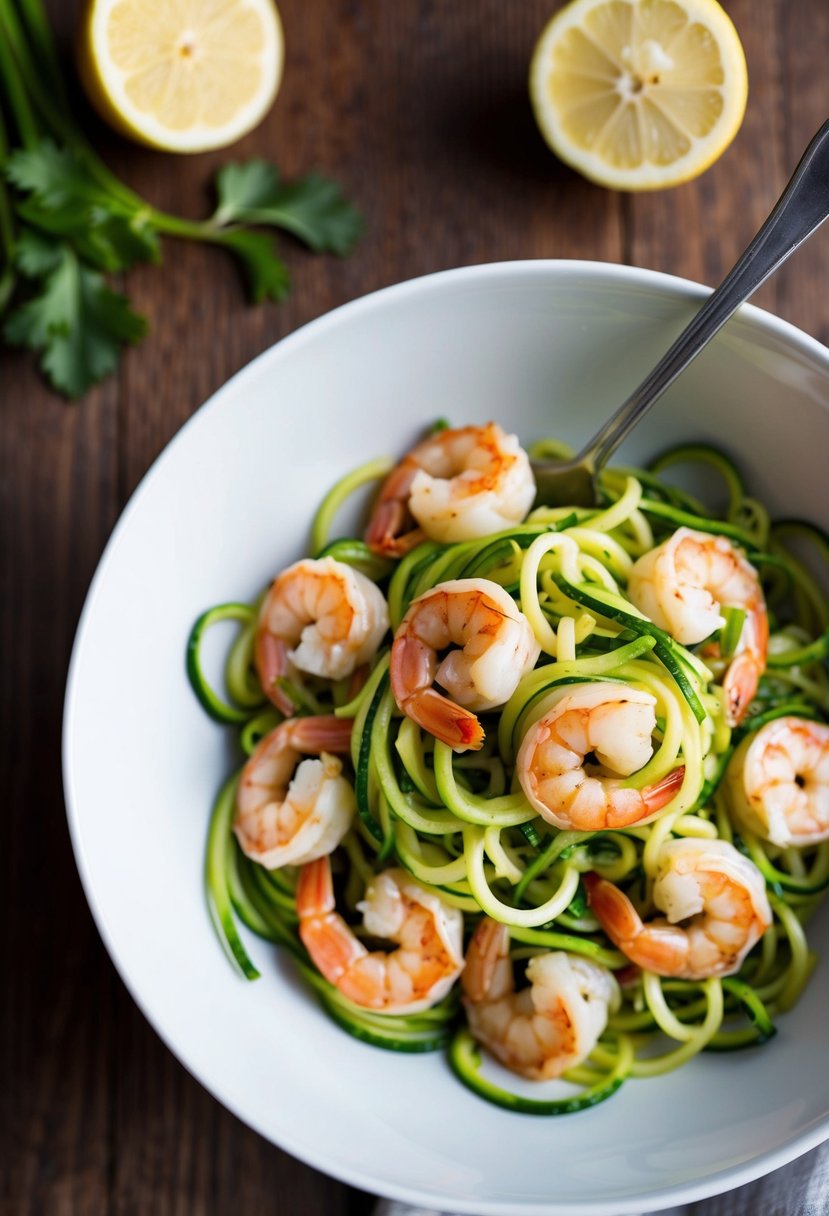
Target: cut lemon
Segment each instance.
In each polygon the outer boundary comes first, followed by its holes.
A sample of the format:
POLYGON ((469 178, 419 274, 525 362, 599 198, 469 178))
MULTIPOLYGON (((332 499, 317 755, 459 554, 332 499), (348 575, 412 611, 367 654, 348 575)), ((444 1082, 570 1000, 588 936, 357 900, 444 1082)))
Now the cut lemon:
POLYGON ((104 118, 119 131, 140 142, 170 151, 197 152, 233 143, 259 123, 272 104, 281 80, 284 50, 281 22, 272 0, 90 0, 79 39, 79 68, 89 98, 104 118))
POLYGON ((600 185, 623 190, 649 190, 679 184, 701 173, 721 155, 739 130, 747 100, 747 71, 742 45, 733 24, 716 0, 573 0, 550 20, 536 45, 530 69, 530 93, 535 116, 545 140, 560 158, 600 185))

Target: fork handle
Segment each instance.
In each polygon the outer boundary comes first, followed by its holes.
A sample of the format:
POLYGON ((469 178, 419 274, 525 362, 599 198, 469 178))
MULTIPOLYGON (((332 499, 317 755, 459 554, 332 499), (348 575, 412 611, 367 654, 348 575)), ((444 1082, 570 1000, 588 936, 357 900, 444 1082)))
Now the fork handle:
POLYGON ((737 309, 829 216, 829 124, 828 120, 813 138, 782 195, 759 231, 728 275, 708 299, 656 366, 594 437, 575 460, 588 463, 594 473, 598 471, 656 401, 715 335, 737 309))

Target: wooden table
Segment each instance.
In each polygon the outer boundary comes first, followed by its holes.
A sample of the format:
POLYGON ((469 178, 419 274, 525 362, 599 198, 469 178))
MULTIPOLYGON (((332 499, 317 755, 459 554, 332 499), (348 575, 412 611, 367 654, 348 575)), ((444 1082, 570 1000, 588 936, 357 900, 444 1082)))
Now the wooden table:
MULTIPOLYGON (((823 0, 732 0, 726 4, 746 45, 751 87, 746 121, 732 149, 700 180, 670 192, 638 197, 608 193, 587 183, 553 159, 534 128, 524 89, 530 50, 555 0, 281 0, 288 51, 286 76, 275 110, 230 156, 272 156, 289 175, 320 167, 340 180, 366 211, 368 233, 348 261, 312 256, 284 242, 295 285, 287 304, 249 307, 233 268, 220 254, 181 244, 166 246, 164 269, 142 268, 129 275, 131 299, 152 320, 152 334, 124 359, 118 375, 72 407, 48 392, 27 355, 4 354, 0 363, 2 482, 2 743, 5 780, 0 832, 3 956, 2 1213, 67 1215, 262 1213, 355 1216, 370 1211, 372 1200, 293 1161, 234 1120, 188 1075, 156 1037, 118 980, 92 922, 75 870, 64 819, 59 756, 63 688, 73 633, 89 580, 118 514, 152 460, 199 404, 254 355, 315 316, 376 288, 442 268, 500 259, 562 257, 627 262, 713 283, 720 279, 765 216, 807 141, 829 112, 829 5, 823 0)), ((227 154, 175 159, 118 142, 82 111, 93 137, 117 172, 149 199, 166 209, 197 216, 206 209, 205 183, 227 154)), ((760 302, 826 342, 829 338, 829 235, 823 234, 764 290, 760 302)), ((692 1206, 698 1216, 736 1212, 817 1213, 827 1209, 816 1197, 829 1160, 818 1152, 738 1195, 692 1206)), ((78 5, 52 0, 50 9, 66 47, 78 5)))

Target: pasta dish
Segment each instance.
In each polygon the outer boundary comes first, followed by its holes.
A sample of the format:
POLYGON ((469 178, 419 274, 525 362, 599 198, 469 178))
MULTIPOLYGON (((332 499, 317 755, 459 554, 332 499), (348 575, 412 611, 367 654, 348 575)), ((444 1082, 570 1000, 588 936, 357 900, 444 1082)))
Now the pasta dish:
POLYGON ((649 1078, 683 1065, 699 1052, 753 1048, 773 1038, 776 1020, 799 999, 816 961, 807 924, 829 883, 829 611, 824 591, 829 538, 806 521, 773 521, 725 454, 701 444, 673 448, 644 469, 612 468, 601 475, 598 507, 536 506, 530 458, 562 458, 570 453, 550 439, 526 451, 496 424, 452 428, 439 422, 398 464, 374 460, 342 478, 328 493, 311 524, 310 554, 279 573, 256 603, 213 606, 196 621, 187 648, 188 675, 206 712, 239 734, 240 766, 219 794, 210 821, 205 865, 210 914, 228 956, 249 980, 259 975, 237 925, 287 950, 326 1011, 344 1030, 371 1045, 406 1052, 445 1050, 456 1077, 484 1099, 529 1114, 570 1114, 607 1099, 629 1078, 649 1078), (226 695, 211 687, 202 666, 205 631, 223 620, 238 625, 225 668, 226 695), (373 484, 378 488, 363 537, 336 537, 335 522, 344 502, 373 484), (674 483, 690 468, 721 487, 722 506, 711 507, 674 483), (531 1096, 508 1075, 567 1083, 531 1096))

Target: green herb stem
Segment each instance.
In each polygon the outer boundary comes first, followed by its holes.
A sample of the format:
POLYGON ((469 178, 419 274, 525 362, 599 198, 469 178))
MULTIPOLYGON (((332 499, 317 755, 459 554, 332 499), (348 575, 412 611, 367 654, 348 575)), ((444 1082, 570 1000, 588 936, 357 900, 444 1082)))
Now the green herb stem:
POLYGON ((57 48, 45 10, 39 0, 16 0, 18 14, 27 31, 30 46, 33 47, 40 71, 48 76, 61 104, 66 105, 66 92, 57 48))
POLYGON ((231 228, 218 228, 210 220, 195 221, 173 215, 143 204, 148 213, 150 222, 162 234, 176 238, 201 242, 208 242, 220 245, 229 245, 227 238, 230 233, 241 230, 237 227, 231 228))
POLYGON ((767 664, 768 668, 784 668, 806 666, 820 662, 829 657, 829 629, 818 638, 809 644, 799 647, 793 647, 767 656, 767 664))
POLYGON ((110 291, 101 275, 127 270, 137 262, 159 261, 161 235, 217 246, 232 254, 246 281, 251 300, 281 300, 290 290, 290 275, 276 248, 273 228, 289 232, 315 252, 348 253, 361 233, 361 216, 333 182, 317 174, 283 183, 276 166, 260 158, 226 164, 215 176, 216 213, 203 221, 181 218, 153 207, 112 173, 90 144, 67 103, 58 52, 42 0, 0 0, 0 118, 6 125, 0 147, 0 312, 12 306, 3 328, 5 341, 39 351, 45 376, 57 391, 74 398, 115 369, 123 345, 141 338, 146 327, 122 296, 110 291), (26 282, 25 299, 12 299, 18 279, 26 282))
POLYGON ((0 84, 5 92, 20 139, 24 147, 29 148, 36 146, 40 137, 40 133, 34 111, 30 103, 23 77, 12 50, 13 32, 10 34, 7 18, 6 9, 10 7, 7 0, 0 0, 0 84))
MULTIPOLYGON (((51 96, 42 83, 42 79, 12 0, 0 0, 0 33, 5 33, 17 71, 17 75, 28 95, 26 104, 31 114, 33 107, 54 137, 65 144, 80 157, 91 176, 112 195, 112 200, 128 208, 128 213, 147 209, 144 201, 113 174, 94 151, 60 99, 51 96)), ((33 142, 37 143, 38 133, 36 124, 33 142)), ((59 85, 59 94, 64 86, 59 85)), ((2 73, 7 70, 3 64, 2 73)))
MULTIPOLYGON (((14 290, 16 279, 14 263, 15 249, 15 233, 14 218, 7 188, 0 173, 0 252, 3 256, 0 260, 0 315, 4 312, 14 290)), ((4 164, 8 151, 8 141, 2 108, 0 108, 0 167, 4 164)))

